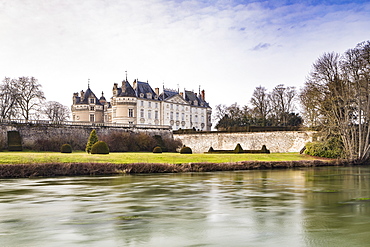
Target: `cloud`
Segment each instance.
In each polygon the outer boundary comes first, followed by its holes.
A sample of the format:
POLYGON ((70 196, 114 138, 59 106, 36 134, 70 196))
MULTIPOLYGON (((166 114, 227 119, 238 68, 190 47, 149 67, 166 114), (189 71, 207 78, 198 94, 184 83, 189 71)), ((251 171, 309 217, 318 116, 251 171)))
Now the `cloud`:
POLYGON ((254 51, 262 50, 265 49, 267 49, 272 45, 268 43, 259 43, 258 45, 251 49, 254 51))
POLYGON ((87 86, 87 79, 91 78, 91 88, 97 93, 104 90, 108 98, 113 84, 123 79, 127 69, 129 79, 149 80, 153 87, 160 87, 164 81, 166 87, 177 87, 197 90, 199 83, 206 91, 211 105, 235 103, 246 104, 255 86, 263 85, 267 88, 271 88, 281 83, 288 85, 298 85, 303 82, 313 61, 324 52, 335 51, 339 52, 352 47, 369 37, 370 3, 360 3, 324 4, 318 1, 251 1, 220 0, 216 1, 196 0, 154 0, 114 1, 94 0, 86 1, 64 0, 36 0, 32 1, 18 0, 0 0, 0 47, 2 76, 36 76, 43 85, 48 100, 57 100, 69 106, 72 92, 80 90, 87 86), (230 96, 225 97, 225 84, 234 93, 230 96), (54 92, 58 86, 58 95, 54 92))

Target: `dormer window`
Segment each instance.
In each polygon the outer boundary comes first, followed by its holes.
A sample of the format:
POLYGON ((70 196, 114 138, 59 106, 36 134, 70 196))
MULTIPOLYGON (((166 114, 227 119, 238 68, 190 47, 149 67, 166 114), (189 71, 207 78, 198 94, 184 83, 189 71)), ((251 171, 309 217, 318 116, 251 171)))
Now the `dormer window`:
POLYGON ((151 99, 152 98, 152 94, 151 93, 147 93, 146 95, 148 99, 151 99))
POLYGON ((91 104, 95 104, 95 99, 94 98, 90 98, 90 102, 91 104))
POLYGON ((194 100, 194 105, 198 105, 198 101, 196 100, 194 100))
POLYGON ((141 92, 139 96, 141 97, 139 98, 141 98, 145 97, 144 96, 143 92, 142 94, 141 92))
POLYGON ((94 106, 91 106, 90 109, 92 111, 96 110, 95 109, 94 106))
POLYGON ((158 99, 158 96, 156 95, 155 94, 154 99, 158 99))

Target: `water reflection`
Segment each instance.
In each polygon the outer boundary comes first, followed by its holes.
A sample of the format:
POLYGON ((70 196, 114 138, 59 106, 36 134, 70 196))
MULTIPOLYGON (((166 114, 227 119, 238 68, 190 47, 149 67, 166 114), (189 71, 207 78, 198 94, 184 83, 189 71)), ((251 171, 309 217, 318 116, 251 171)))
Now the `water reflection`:
POLYGON ((238 172, 198 173, 148 175, 131 175, 112 177, 85 177, 0 180, 0 246, 188 246, 365 246, 369 239, 368 234, 370 227, 370 169, 366 167, 345 168, 341 167, 310 169, 248 171, 238 172))

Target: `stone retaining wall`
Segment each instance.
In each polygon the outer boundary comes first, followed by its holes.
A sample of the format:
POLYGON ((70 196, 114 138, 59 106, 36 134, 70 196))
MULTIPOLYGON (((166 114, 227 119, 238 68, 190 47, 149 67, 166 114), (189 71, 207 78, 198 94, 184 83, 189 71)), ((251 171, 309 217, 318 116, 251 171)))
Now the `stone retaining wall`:
POLYGON ((6 148, 7 138, 7 131, 19 131, 21 136, 23 145, 26 146, 31 146, 34 141, 41 138, 46 139, 49 137, 68 136, 78 137, 82 140, 87 141, 90 133, 94 128, 98 135, 103 134, 107 134, 114 131, 124 132, 145 133, 152 136, 156 135, 160 135, 163 137, 168 137, 172 138, 172 132, 170 129, 166 129, 140 128, 127 128, 117 127, 95 126, 75 126, 40 124, 21 124, 19 123, 11 124, 0 124, 0 137, 6 148))
POLYGON ((311 131, 277 131, 275 132, 248 132, 226 133, 215 132, 209 133, 204 133, 200 132, 191 134, 174 134, 174 138, 180 139, 184 145, 191 147, 194 153, 200 153, 207 152, 211 146, 215 149, 220 150, 233 150, 239 142, 244 150, 256 150, 261 149, 262 145, 266 145, 270 152, 280 153, 287 152, 299 152, 304 147, 306 143, 313 140, 313 135, 317 132, 311 131))

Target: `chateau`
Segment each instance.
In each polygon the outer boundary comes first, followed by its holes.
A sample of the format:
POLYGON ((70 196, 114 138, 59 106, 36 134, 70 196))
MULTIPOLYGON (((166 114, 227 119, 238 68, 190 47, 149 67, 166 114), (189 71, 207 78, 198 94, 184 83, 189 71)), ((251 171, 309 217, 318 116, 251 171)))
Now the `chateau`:
POLYGON ((180 92, 177 90, 164 89, 160 94, 159 88, 152 89, 148 82, 143 82, 136 80, 131 84, 125 79, 120 86, 115 82, 112 91, 113 95, 109 103, 102 92, 100 99, 94 94, 89 85, 87 91, 73 94, 72 116, 72 120, 76 122, 101 123, 119 124, 139 127, 142 126, 171 126, 173 130, 194 128, 203 131, 210 131, 212 126, 211 119, 212 109, 205 100, 205 91, 198 92, 199 94, 189 91, 180 92))

